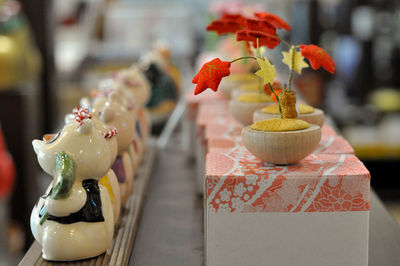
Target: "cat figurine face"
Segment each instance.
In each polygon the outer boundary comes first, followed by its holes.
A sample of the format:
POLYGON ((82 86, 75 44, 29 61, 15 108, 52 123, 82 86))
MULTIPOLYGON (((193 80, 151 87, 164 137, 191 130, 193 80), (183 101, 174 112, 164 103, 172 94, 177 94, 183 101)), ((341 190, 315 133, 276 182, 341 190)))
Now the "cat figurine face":
MULTIPOLYGON (((109 136, 110 137, 106 138, 108 144, 111 151, 111 162, 115 161, 117 155, 118 149, 117 138, 113 136, 119 132, 115 129, 116 128, 111 127, 102 121, 97 113, 91 112, 90 111, 91 119, 92 123, 97 130, 104 136, 109 135, 109 136), (112 136, 110 135, 113 134, 112 136)), ((73 113, 66 115, 64 120, 65 124, 75 123, 75 117, 73 113)))
POLYGON ((117 72, 115 79, 120 85, 124 89, 131 91, 134 95, 136 104, 140 107, 142 107, 146 105, 150 98, 151 90, 151 86, 146 77, 138 65, 133 65, 129 68, 117 72))
POLYGON ((88 177, 98 179, 104 176, 113 162, 112 157, 113 150, 102 133, 96 129, 95 124, 91 119, 85 119, 80 123, 74 121, 64 126, 64 128, 48 141, 36 140, 32 142, 34 149, 37 155, 38 161, 43 170, 53 177, 55 169, 56 156, 59 152, 64 151, 71 155, 76 164, 76 176, 79 178, 84 178, 88 177))
POLYGON ((134 138, 135 132, 135 125, 136 119, 135 115, 126 108, 123 103, 122 99, 123 97, 117 92, 113 92, 107 97, 100 97, 95 99, 93 105, 93 112, 97 114, 101 120, 109 126, 117 129, 118 133, 116 137, 118 145, 118 155, 122 155, 128 148, 132 142, 134 138))

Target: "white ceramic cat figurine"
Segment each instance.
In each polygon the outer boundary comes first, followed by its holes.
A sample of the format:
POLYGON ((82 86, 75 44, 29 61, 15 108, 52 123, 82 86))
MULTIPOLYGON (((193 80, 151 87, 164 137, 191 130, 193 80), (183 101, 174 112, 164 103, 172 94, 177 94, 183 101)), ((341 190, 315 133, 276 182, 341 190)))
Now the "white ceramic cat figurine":
POLYGON ((130 90, 135 96, 135 101, 139 108, 145 106, 150 99, 151 91, 151 86, 143 72, 139 66, 134 64, 129 68, 118 71, 115 76, 115 80, 125 89, 130 90))
POLYGON ((33 146, 38 158, 38 162, 44 171, 53 177, 53 181, 48 188, 45 195, 41 197, 31 213, 31 229, 35 238, 42 246, 43 257, 48 260, 65 261, 84 259, 96 256, 106 251, 112 243, 114 228, 113 208, 107 188, 99 184, 99 180, 107 173, 112 163, 110 146, 103 134, 96 129, 89 114, 85 112, 78 112, 75 122, 67 123, 60 132, 48 141, 34 140, 33 146))
POLYGON ((133 115, 121 102, 120 96, 116 92, 112 92, 106 97, 102 96, 94 99, 92 111, 97 114, 104 123, 117 129, 118 133, 116 137, 118 145, 118 155, 112 167, 116 175, 120 185, 122 203, 125 202, 130 192, 132 186, 134 173, 132 167, 132 158, 133 154, 128 153, 130 144, 131 145, 135 135, 135 123, 136 119, 133 115))
MULTIPOLYGON (((123 84, 122 80, 118 81, 117 79, 104 79, 99 82, 99 93, 97 99, 98 102, 101 99, 106 99, 106 97, 112 93, 119 102, 130 112, 132 116, 136 118, 135 125, 135 133, 132 145, 128 147, 128 153, 131 155, 133 170, 135 172, 141 161, 143 154, 146 140, 149 133, 148 115, 145 110, 137 101, 134 91, 123 84)), ((118 76, 120 72, 116 72, 116 76, 118 76)))
MULTIPOLYGON (((114 220, 114 224, 117 225, 119 219, 121 207, 121 197, 119 184, 116 176, 113 170, 110 168, 106 175, 99 180, 99 183, 107 188, 113 207, 114 220)), ((107 136, 106 140, 110 147, 111 153, 111 162, 115 161, 117 156, 118 146, 115 134, 117 134, 117 130, 109 126, 102 121, 96 113, 89 112, 88 108, 85 112, 91 114, 93 126, 105 136, 107 136)), ((75 114, 68 114, 65 118, 65 123, 68 124, 75 121, 75 114)), ((78 108, 76 111, 82 110, 82 108, 78 108)))
POLYGON ((137 115, 135 143, 134 145, 137 147, 137 151, 139 159, 139 161, 142 157, 149 134, 150 134, 149 115, 146 109, 146 105, 150 98, 151 88, 150 84, 145 76, 139 66, 135 65, 130 66, 132 67, 116 72, 115 79, 119 86, 117 86, 120 90, 129 91, 133 93, 135 102, 135 107, 137 115))

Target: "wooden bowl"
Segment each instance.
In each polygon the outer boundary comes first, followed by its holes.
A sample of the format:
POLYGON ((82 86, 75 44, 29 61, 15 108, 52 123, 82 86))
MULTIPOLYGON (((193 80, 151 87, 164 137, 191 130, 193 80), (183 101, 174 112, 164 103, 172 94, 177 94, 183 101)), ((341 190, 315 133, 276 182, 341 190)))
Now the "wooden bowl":
POLYGON ((243 125, 245 126, 250 125, 253 123, 253 113, 257 110, 273 103, 269 102, 245 102, 239 101, 236 99, 232 99, 229 103, 229 111, 232 116, 239 122, 243 125))
POLYGON ((237 87, 232 90, 231 94, 231 98, 236 98, 241 95, 243 94, 254 93, 263 93, 263 88, 260 88, 260 84, 257 82, 252 82, 250 83, 244 83, 237 87))
MULTIPOLYGON (((248 84, 246 85, 257 84, 258 86, 259 79, 256 75, 249 73, 245 74, 233 74, 223 79, 222 80, 219 86, 219 91, 223 94, 225 98, 230 99, 234 98, 232 96, 233 91, 242 86, 248 84)), ((249 92, 251 91, 247 91, 247 93, 249 92)))
MULTIPOLYGON (((324 122, 324 113, 321 109, 315 108, 313 113, 305 114, 300 114, 295 118, 303 120, 311 124, 314 124, 320 126, 321 128, 324 122)), ((267 113, 262 111, 262 107, 261 109, 255 111, 253 117, 253 123, 259 121, 274 118, 279 118, 281 114, 273 114, 267 113)))
POLYGON ((219 87, 218 91, 221 92, 224 97, 224 98, 229 99, 231 98, 231 93, 234 87, 234 83, 233 85, 232 82, 222 80, 219 87))
POLYGON ((249 91, 243 90, 236 88, 237 89, 233 89, 231 93, 231 98, 234 99, 241 95, 251 93, 256 93, 259 91, 249 91))
POLYGON ((254 130, 249 126, 242 128, 242 140, 247 149, 256 157, 265 162, 282 165, 291 164, 299 161, 312 153, 320 141, 321 137, 321 129, 319 126, 311 124, 309 128, 296 131, 270 132, 254 130))

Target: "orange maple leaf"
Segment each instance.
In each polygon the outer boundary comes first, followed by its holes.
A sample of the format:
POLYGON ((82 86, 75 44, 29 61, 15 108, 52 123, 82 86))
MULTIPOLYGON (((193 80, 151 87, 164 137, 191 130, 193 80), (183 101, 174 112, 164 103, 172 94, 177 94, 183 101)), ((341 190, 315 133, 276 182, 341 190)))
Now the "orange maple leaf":
POLYGON ((202 92, 208 88, 212 89, 213 91, 217 91, 219 85, 223 77, 230 75, 230 68, 231 62, 222 61, 218 58, 216 58, 204 64, 197 75, 193 78, 192 83, 197 84, 194 93, 196 95, 202 92))
POLYGON ((310 61, 311 66, 314 70, 318 69, 322 67, 326 70, 332 74, 335 72, 335 64, 333 60, 326 51, 321 48, 321 47, 311 44, 309 45, 300 45, 301 53, 302 55, 310 61))

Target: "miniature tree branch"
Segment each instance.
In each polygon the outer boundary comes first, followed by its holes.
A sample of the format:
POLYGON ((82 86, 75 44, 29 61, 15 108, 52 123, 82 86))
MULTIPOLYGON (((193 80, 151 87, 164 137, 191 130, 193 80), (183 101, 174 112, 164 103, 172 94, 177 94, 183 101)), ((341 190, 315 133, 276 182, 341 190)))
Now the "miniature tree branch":
POLYGON ((279 97, 274 90, 270 83, 268 83, 268 85, 271 91, 275 96, 277 100, 280 114, 281 116, 281 118, 283 118, 282 109, 279 97))
POLYGON ((288 91, 291 91, 291 87, 293 76, 294 68, 295 52, 296 54, 295 48, 290 48, 294 50, 293 51, 291 61, 292 66, 290 70, 288 82, 288 91))
MULTIPOLYGON (((261 59, 260 49, 259 44, 259 38, 256 38, 257 49, 256 47, 256 49, 257 57, 261 59)), ((259 79, 259 94, 261 95, 263 90, 262 85, 262 81, 263 80, 259 79)))
POLYGON ((235 59, 229 62, 232 63, 237 62, 237 61, 245 59, 252 59, 256 60, 256 57, 250 56, 243 56, 245 57, 240 57, 235 59))
POLYGON ((281 94, 279 96, 279 100, 281 105, 282 111, 282 118, 286 118, 293 119, 297 117, 296 102, 296 96, 295 92, 291 90, 291 91, 282 90, 281 94))
POLYGON ((277 34, 274 36, 279 39, 279 40, 290 48, 291 46, 291 44, 287 41, 283 39, 277 34))

